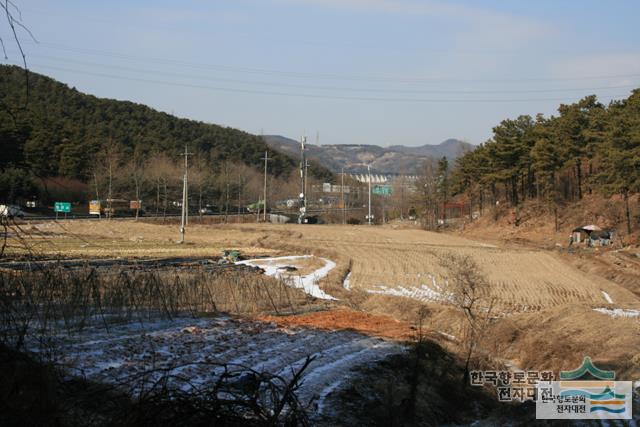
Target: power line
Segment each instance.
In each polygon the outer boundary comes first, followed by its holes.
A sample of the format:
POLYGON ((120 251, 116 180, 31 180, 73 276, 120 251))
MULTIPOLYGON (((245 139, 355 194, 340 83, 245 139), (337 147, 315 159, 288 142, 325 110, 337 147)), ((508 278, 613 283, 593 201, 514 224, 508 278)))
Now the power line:
MULTIPOLYGON (((582 99, 578 97, 568 98, 529 98, 507 99, 451 99, 441 98, 437 99, 415 98, 360 97, 356 96, 321 95, 317 94, 285 92, 278 91, 256 90, 223 87, 164 81, 126 76, 121 76, 97 72, 83 71, 65 68, 31 63, 32 66, 59 71, 102 77, 113 79, 140 82, 152 84, 218 91, 225 92, 282 96, 315 99, 327 99, 336 100, 359 101, 423 103, 499 103, 522 102, 562 102, 577 101, 582 99)), ((601 99, 610 99, 629 96, 629 93, 623 94, 609 94, 600 96, 601 99)))
POLYGON ((170 77, 176 77, 218 82, 233 83, 249 85, 258 85, 291 88, 348 92, 383 93, 400 93, 409 94, 413 93, 432 94, 505 94, 550 93, 574 92, 591 93, 594 91, 614 89, 630 89, 640 86, 640 84, 634 84, 610 86, 551 89, 539 89, 505 90, 498 89, 490 90, 455 90, 395 89, 373 88, 362 88, 299 84, 282 83, 229 79, 207 76, 168 72, 120 66, 116 65, 82 61, 46 55, 36 55, 36 57, 58 61, 93 67, 108 68, 116 70, 127 71, 139 73, 146 73, 170 77))
POLYGON ((298 71, 245 67, 217 64, 207 64, 168 58, 162 58, 139 55, 133 55, 117 52, 93 49, 71 47, 62 44, 43 42, 37 45, 49 49, 68 51, 75 53, 104 56, 139 62, 152 62, 182 66, 191 68, 259 74, 306 78, 341 80, 412 83, 442 82, 473 83, 510 83, 533 82, 556 82, 598 80, 621 78, 638 78, 640 74, 629 74, 586 76, 560 77, 533 77, 489 79, 459 79, 443 77, 402 77, 324 73, 314 73, 298 71))

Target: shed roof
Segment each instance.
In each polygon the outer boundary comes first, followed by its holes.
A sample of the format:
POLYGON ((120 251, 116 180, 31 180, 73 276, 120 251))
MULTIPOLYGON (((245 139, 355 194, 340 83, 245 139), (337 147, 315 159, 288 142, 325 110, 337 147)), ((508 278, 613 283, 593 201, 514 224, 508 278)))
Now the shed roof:
POLYGON ((573 230, 574 232, 578 232, 583 231, 587 233, 591 233, 593 231, 601 231, 602 229, 596 225, 592 224, 591 225, 587 225, 578 227, 573 230))

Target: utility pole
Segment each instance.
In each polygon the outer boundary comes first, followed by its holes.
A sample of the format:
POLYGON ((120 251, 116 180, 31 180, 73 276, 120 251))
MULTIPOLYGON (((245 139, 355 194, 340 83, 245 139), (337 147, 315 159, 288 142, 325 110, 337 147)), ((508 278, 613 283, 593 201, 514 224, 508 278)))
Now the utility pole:
POLYGON ((371 178, 370 165, 367 165, 368 171, 368 224, 370 225, 372 224, 371 207, 371 178))
POLYGON ((180 226, 181 239, 178 243, 184 243, 185 239, 185 228, 188 223, 188 156, 192 154, 188 152, 187 146, 185 143, 185 150, 183 154, 184 158, 184 163, 183 188, 182 204, 181 217, 181 228, 180 226))
POLYGON ((263 201, 263 222, 266 222, 267 199, 267 169, 268 161, 271 160, 268 156, 268 151, 265 151, 265 157, 261 159, 264 160, 264 180, 263 201))
POLYGON ((307 197, 308 191, 308 168, 309 164, 308 159, 307 161, 305 156, 305 160, 304 181, 305 188, 304 186, 305 203, 305 207, 307 206, 309 202, 309 198, 307 197))
POLYGON ((298 219, 298 223, 300 224, 304 223, 304 219, 306 212, 306 175, 305 171, 306 167, 305 145, 306 141, 306 136, 301 137, 301 156, 300 171, 301 183, 300 204, 301 202, 300 213, 298 219))
POLYGON ((344 194, 344 168, 342 168, 341 171, 341 193, 342 213, 343 225, 346 224, 346 210, 344 194))
POLYGON ((241 212, 242 200, 241 202, 242 196, 242 176, 240 172, 238 175, 238 200, 237 217, 237 221, 235 222, 241 222, 241 212))

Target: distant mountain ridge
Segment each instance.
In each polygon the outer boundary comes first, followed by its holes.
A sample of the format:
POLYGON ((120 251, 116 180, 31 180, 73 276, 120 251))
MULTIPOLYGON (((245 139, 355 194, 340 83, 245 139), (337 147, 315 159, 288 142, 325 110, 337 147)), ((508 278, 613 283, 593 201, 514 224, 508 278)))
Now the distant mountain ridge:
MULTIPOLYGON (((368 163, 378 173, 401 174, 415 174, 426 159, 447 157, 451 162, 467 151, 473 150, 475 146, 466 142, 455 139, 448 139, 437 145, 425 145, 414 147, 399 145, 384 147, 363 144, 323 145, 307 144, 307 156, 335 173, 339 172, 343 169, 348 172, 360 172, 365 170, 368 163)), ((299 159, 300 155, 300 142, 292 139, 277 135, 268 135, 263 137, 268 146, 280 152, 299 159)))

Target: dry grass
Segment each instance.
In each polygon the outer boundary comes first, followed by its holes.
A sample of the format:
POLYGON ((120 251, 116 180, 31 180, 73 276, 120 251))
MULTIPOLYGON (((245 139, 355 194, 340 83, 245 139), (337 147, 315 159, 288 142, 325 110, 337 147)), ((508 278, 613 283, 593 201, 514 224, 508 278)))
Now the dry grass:
MULTIPOLYGON (((608 365, 628 377, 637 377, 640 367, 637 351, 640 333, 637 319, 613 318, 591 310, 596 307, 619 307, 640 309, 640 297, 629 290, 637 289, 632 280, 626 288, 599 276, 581 271, 556 252, 495 246, 454 236, 417 230, 359 226, 243 224, 223 225, 191 225, 187 232, 188 245, 176 245, 177 226, 126 221, 72 221, 61 225, 52 222, 30 225, 28 241, 43 256, 106 257, 216 256, 224 249, 239 249, 245 257, 313 254, 333 260, 338 266, 319 283, 326 292, 340 299, 340 304, 371 313, 385 314, 412 324, 425 304, 431 310, 427 327, 459 337, 461 320, 451 306, 442 301, 432 301, 417 294, 412 299, 367 293, 380 284, 396 290, 431 286, 433 279, 446 290, 444 285, 449 274, 443 261, 455 254, 471 257, 491 285, 488 298, 495 297, 498 316, 490 332, 491 340, 483 345, 484 350, 510 360, 522 368, 553 369, 571 367, 586 354, 592 356, 597 363, 608 365), (343 279, 350 270, 351 291, 342 288, 343 279), (614 304, 607 304, 603 291, 613 299, 614 304), (612 339, 613 347, 600 344, 612 339)), ((356 319, 350 317, 333 319, 318 315, 290 320, 328 328, 359 328, 356 319)), ((444 337, 442 344, 455 351, 459 346, 459 340, 444 337)), ((233 312, 232 294, 231 286, 223 296, 233 312)), ((11 241, 14 253, 22 250, 16 241, 11 241)), ((305 272, 319 265, 302 263, 305 272)), ((634 268, 636 262, 622 260, 634 268)), ((382 334, 373 326, 371 333, 382 334)))
POLYGON ((20 349, 28 338, 47 337, 61 332, 70 333, 95 323, 104 325, 107 329, 111 323, 141 321, 157 318, 171 318, 185 314, 196 315, 219 312, 256 315, 263 313, 292 314, 313 301, 300 290, 292 288, 281 282, 254 272, 230 270, 178 272, 130 271, 111 271, 107 273, 90 268, 75 270, 53 267, 39 270, 14 273, 0 272, 0 342, 20 349))
POLYGON ((584 356, 590 356, 600 368, 616 370, 616 379, 637 381, 640 376, 640 323, 637 319, 620 317, 614 319, 605 314, 594 312, 590 307, 582 305, 571 305, 546 309, 536 313, 523 313, 496 322, 491 329, 486 343, 486 349, 524 369, 536 369, 571 370, 580 365, 584 356))
MULTIPOLYGON (((217 256, 223 249, 236 248, 245 256, 259 256, 312 254, 332 259, 338 265, 321 284, 324 289, 342 299, 351 299, 353 293, 342 290, 342 281, 348 270, 352 272, 350 279, 353 291, 377 290, 380 285, 397 290, 404 288, 407 294, 424 285, 439 292, 446 300, 446 281, 449 272, 441 264, 453 254, 470 256, 491 284, 491 297, 495 297, 503 312, 531 311, 572 303, 606 304, 602 291, 606 291, 615 302, 639 303, 640 299, 629 291, 605 279, 582 272, 548 251, 503 248, 454 236, 418 230, 394 229, 390 227, 338 226, 323 225, 311 226, 262 224, 192 225, 187 232, 188 244, 178 246, 174 241, 178 237, 175 225, 152 224, 125 220, 107 221, 77 221, 61 223, 48 222, 31 226, 29 240, 39 253, 51 256, 98 257, 217 256)), ((410 296, 422 301, 438 301, 437 294, 417 292, 410 296)), ((312 270, 316 265, 307 265, 304 270, 312 270)))

